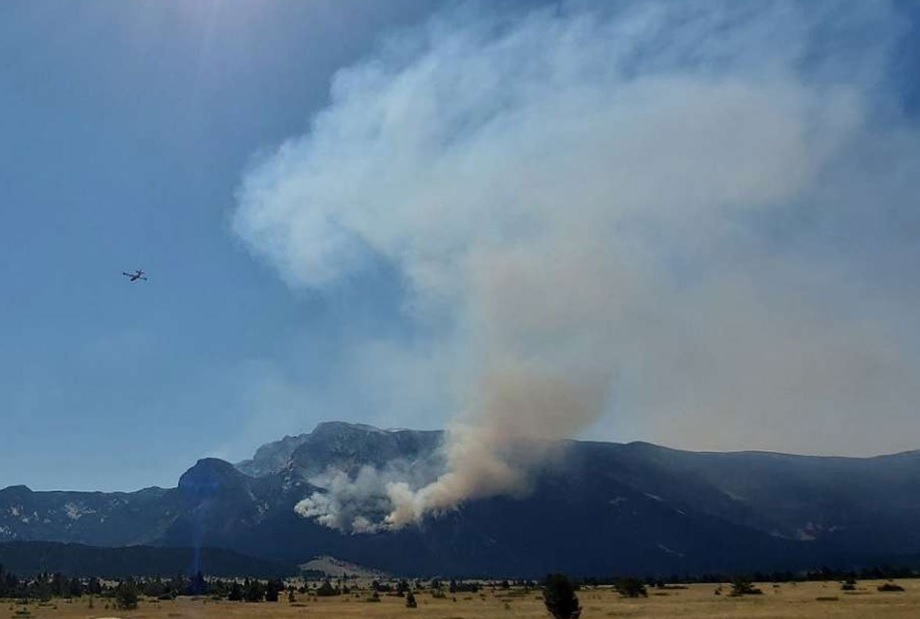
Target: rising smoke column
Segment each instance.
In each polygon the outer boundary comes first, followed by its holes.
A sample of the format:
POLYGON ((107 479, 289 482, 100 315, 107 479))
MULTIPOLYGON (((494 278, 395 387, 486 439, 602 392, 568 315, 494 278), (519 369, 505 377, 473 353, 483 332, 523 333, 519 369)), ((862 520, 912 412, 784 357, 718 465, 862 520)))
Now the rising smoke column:
MULTIPOLYGON (((827 209, 835 185, 859 182, 852 154, 861 148, 870 107, 866 98, 883 55, 872 47, 853 57, 821 58, 810 24, 823 23, 822 37, 846 36, 855 15, 814 15, 805 5, 763 4, 757 8, 709 3, 701 5, 655 5, 627 11, 538 11, 514 20, 443 17, 385 47, 377 57, 337 73, 328 107, 315 117, 306 136, 290 140, 247 172, 240 190, 235 226, 256 252, 273 262, 291 285, 323 288, 381 258, 398 268, 411 290, 406 309, 419 319, 447 325, 436 345, 446 353, 457 388, 444 453, 447 469, 431 483, 419 485, 384 471, 336 481, 298 506, 298 512, 333 527, 366 531, 402 526, 476 498, 526 492, 530 471, 542 461, 552 440, 568 437, 593 424, 610 406, 639 410, 697 436, 712 423, 724 424, 742 437, 750 421, 792 419, 805 411, 851 418, 870 404, 901 414, 914 396, 915 361, 903 353, 879 312, 850 284, 852 271, 831 246, 776 245, 769 231, 804 212, 848 226, 827 209), (668 416, 682 412, 696 415, 687 427, 668 416), (365 497, 369 512, 390 512, 376 521, 360 512, 365 497)), ((877 7, 860 28, 889 32, 889 14, 877 7)), ((891 141, 915 149, 915 135, 891 141)))

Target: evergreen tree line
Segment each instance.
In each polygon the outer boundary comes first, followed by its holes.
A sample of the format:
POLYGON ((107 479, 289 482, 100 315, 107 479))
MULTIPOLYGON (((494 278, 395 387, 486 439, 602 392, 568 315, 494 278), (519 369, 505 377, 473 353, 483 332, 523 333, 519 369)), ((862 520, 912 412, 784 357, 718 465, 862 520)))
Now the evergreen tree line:
POLYGON ((128 578, 109 582, 98 578, 84 578, 68 577, 60 573, 41 573, 33 577, 21 578, 0 566, 0 599, 8 599, 48 601, 53 598, 78 598, 89 595, 113 599, 119 608, 132 608, 137 606, 137 600, 141 595, 162 600, 174 599, 179 596, 206 596, 253 602, 268 601, 278 601, 281 593, 286 590, 284 582, 278 578, 265 581, 247 578, 242 581, 205 578, 201 572, 190 578, 180 574, 170 578, 128 578))
POLYGON ((41 573, 32 578, 20 578, 0 565, 0 598, 49 600, 53 597, 80 597, 87 594, 93 594, 102 595, 104 588, 101 581, 96 578, 85 579, 69 578, 60 573, 41 573))
MULTIPOLYGON (((192 577, 177 575, 170 578, 131 578, 109 581, 94 577, 86 578, 69 577, 61 573, 41 573, 33 577, 21 578, 0 566, 0 598, 9 599, 46 601, 52 598, 77 598, 87 595, 113 600, 118 608, 134 608, 140 596, 164 600, 185 596, 206 596, 234 601, 255 602, 276 602, 285 592, 290 600, 295 590, 279 579, 264 580, 247 578, 242 580, 207 578, 200 572, 192 577)), ((612 585, 626 597, 645 596, 645 587, 667 587, 679 584, 702 583, 840 581, 902 579, 920 576, 918 569, 892 566, 879 566, 854 570, 823 568, 802 572, 755 572, 747 574, 712 573, 689 576, 672 575, 665 579, 657 577, 613 576, 605 578, 572 578, 571 583, 573 593, 584 586, 612 585)), ((453 580, 445 581, 435 578, 426 584, 416 578, 413 587, 407 579, 387 583, 375 580, 371 585, 372 593, 403 597, 428 587, 435 594, 476 592, 485 587, 505 589, 513 586, 528 589, 546 588, 546 581, 539 583, 532 580, 484 580, 475 581, 453 580)), ((332 581, 326 579, 311 592, 318 596, 333 596, 352 593, 345 577, 332 581)), ((302 594, 311 590, 305 586, 299 589, 302 594)))
POLYGON ((670 584, 721 583, 730 583, 742 578, 754 582, 770 582, 775 583, 825 581, 904 579, 920 577, 920 569, 913 567, 883 565, 856 569, 841 569, 824 567, 801 571, 788 571, 718 572, 703 573, 692 575, 672 574, 664 578, 657 576, 648 576, 641 578, 631 575, 616 575, 601 578, 593 577, 572 579, 576 587, 584 586, 614 585, 626 579, 638 579, 647 586, 660 588, 670 584))

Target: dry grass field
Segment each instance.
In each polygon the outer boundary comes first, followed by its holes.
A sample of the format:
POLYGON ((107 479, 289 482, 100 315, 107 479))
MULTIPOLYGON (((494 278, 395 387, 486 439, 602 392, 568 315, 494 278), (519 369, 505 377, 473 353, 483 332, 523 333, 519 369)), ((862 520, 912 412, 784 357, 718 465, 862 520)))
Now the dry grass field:
MULTIPOLYGON (((93 609, 88 607, 88 600, 58 601, 44 605, 33 603, 26 607, 6 600, 0 608, 0 619, 93 619, 103 617, 122 617, 126 619, 181 619, 256 618, 279 619, 296 617, 382 619, 499 619, 548 618, 539 591, 487 591, 435 600, 429 593, 417 594, 418 609, 407 609, 403 598, 383 596, 378 604, 364 601, 367 593, 322 599, 300 594, 294 604, 287 602, 250 604, 246 603, 185 598, 162 602, 142 600, 137 610, 119 611, 105 608, 105 600, 96 598, 93 609)), ((728 585, 723 586, 723 595, 714 595, 717 585, 708 584, 692 585, 688 589, 649 590, 649 597, 636 600, 622 599, 609 588, 589 588, 578 592, 585 619, 617 617, 630 618, 785 618, 823 617, 832 618, 920 618, 920 580, 902 580, 903 592, 877 592, 877 582, 861 581, 855 592, 842 592, 839 583, 762 584, 763 596, 727 597, 728 585)))

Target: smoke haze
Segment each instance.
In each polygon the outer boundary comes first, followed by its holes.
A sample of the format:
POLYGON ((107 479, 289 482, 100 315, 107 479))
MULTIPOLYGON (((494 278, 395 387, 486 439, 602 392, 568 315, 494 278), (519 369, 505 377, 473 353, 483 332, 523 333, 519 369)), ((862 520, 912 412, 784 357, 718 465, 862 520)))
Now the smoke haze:
MULTIPOLYGON (((691 447, 774 448, 797 451, 865 452, 917 447, 899 432, 917 437, 918 361, 915 318, 917 286, 902 281, 893 265, 917 252, 895 228, 918 230, 910 180, 920 169, 917 133, 884 98, 884 68, 898 20, 884 5, 849 5, 821 14, 809 4, 765 3, 753 5, 702 3, 605 10, 583 5, 508 19, 463 10, 393 39, 373 58, 337 73, 328 107, 314 117, 309 131, 259 160, 244 176, 234 225, 241 236, 292 285, 324 289, 382 259, 399 271, 408 290, 404 311, 433 334, 429 346, 396 346, 407 369, 431 363, 445 379, 443 406, 453 414, 443 451, 445 469, 431 479, 406 477, 400 470, 363 471, 354 479, 334 472, 314 482, 326 489, 297 505, 299 513, 339 529, 366 532, 403 526, 477 498, 526 492, 532 470, 544 460, 553 441, 597 427, 602 416, 631 420, 652 438, 691 447), (859 40, 849 52, 828 53, 828 41, 859 40), (872 413, 901 428, 877 432, 872 413)), ((396 392, 423 377, 389 372, 396 392)))

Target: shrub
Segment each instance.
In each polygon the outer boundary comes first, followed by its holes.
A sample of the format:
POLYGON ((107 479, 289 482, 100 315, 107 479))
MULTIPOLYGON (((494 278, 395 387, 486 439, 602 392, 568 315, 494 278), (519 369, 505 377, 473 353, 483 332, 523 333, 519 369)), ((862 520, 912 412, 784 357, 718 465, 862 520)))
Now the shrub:
POLYGON ((341 591, 331 585, 330 581, 326 580, 316 591, 316 595, 319 597, 324 597, 335 596, 340 595, 341 591))
POLYGON ((138 591, 136 583, 132 580, 120 582, 115 593, 115 603, 117 608, 127 610, 136 609, 138 606, 138 591))
POLYGON ((878 586, 877 589, 880 592, 903 592, 904 588, 901 586, 892 582, 888 582, 878 586))
POLYGON ((614 588, 621 596, 630 598, 645 597, 649 596, 645 585, 640 579, 632 577, 625 578, 619 579, 614 583, 614 588))
POLYGON ((732 590, 730 595, 734 597, 746 595, 757 595, 762 594, 762 591, 754 586, 750 579, 743 577, 737 577, 732 583, 732 590))

